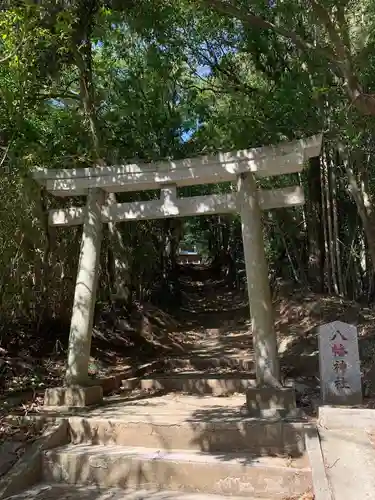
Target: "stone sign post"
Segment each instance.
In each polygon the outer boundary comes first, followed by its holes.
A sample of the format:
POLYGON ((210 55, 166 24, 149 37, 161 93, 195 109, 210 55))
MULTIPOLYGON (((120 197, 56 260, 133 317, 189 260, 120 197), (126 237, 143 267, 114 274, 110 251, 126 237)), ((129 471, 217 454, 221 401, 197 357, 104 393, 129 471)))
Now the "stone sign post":
POLYGON ((321 391, 322 399, 324 404, 349 406, 357 405, 362 403, 362 391, 357 329, 355 326, 338 321, 320 326, 319 331, 319 353, 320 375, 321 391))

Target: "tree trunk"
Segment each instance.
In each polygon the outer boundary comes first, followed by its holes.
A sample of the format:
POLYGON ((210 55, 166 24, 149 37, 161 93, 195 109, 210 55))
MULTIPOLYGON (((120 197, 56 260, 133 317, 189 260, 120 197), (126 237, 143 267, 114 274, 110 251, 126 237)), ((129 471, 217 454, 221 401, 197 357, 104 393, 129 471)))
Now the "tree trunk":
POLYGON ((371 259, 373 273, 375 270, 375 224, 368 212, 366 208, 366 204, 365 199, 369 200, 369 197, 367 193, 363 191, 364 187, 359 185, 350 163, 350 159, 345 152, 344 148, 340 145, 340 152, 341 158, 344 163, 348 181, 348 190, 354 201, 357 207, 358 213, 360 217, 367 240, 368 249, 371 259))
POLYGON ((308 275, 309 283, 313 290, 318 293, 323 292, 324 286, 324 233, 322 233, 323 218, 322 213, 322 197, 320 165, 320 157, 309 159, 309 165, 307 171, 307 176, 308 194, 306 202, 307 220, 308 252, 308 275))
POLYGON ((51 314, 49 297, 51 292, 50 288, 51 282, 51 278, 52 266, 50 266, 50 261, 51 257, 55 260, 54 252, 51 251, 52 245, 52 233, 56 229, 48 225, 48 213, 46 195, 45 191, 43 188, 40 193, 40 198, 39 202, 40 210, 40 219, 43 229, 44 242, 43 243, 42 272, 42 280, 40 284, 40 303, 41 311, 38 312, 38 322, 37 327, 38 331, 45 321, 52 318, 50 316, 51 314))
POLYGON ((180 304, 181 297, 179 285, 177 258, 177 253, 181 237, 181 221, 174 219, 164 219, 164 243, 163 247, 164 249, 162 258, 163 266, 163 274, 162 293, 164 298, 168 304, 172 304, 176 306, 180 304))
MULTIPOLYGON (((72 48, 79 74, 80 88, 80 95, 86 118, 89 123, 89 129, 92 142, 94 158, 95 162, 100 166, 105 167, 105 161, 101 153, 96 114, 92 70, 91 32, 97 7, 97 2, 92 2, 92 5, 84 5, 77 23, 77 27, 73 39, 73 46, 72 48)), ((114 223, 108 223, 108 226, 112 244, 111 249, 115 274, 115 299, 121 301, 125 305, 129 303, 130 291, 130 268, 128 259, 126 258, 127 252, 121 233, 114 223)), ((111 206, 117 202, 115 193, 108 193, 106 197, 106 203, 111 206)))
POLYGON ((336 162, 332 162, 330 171, 331 175, 332 208, 333 230, 334 237, 333 241, 335 250, 335 258, 337 270, 338 283, 339 293, 341 295, 345 295, 345 289, 343 277, 342 268, 340 246, 341 242, 340 237, 340 233, 338 220, 337 197, 337 181, 336 177, 337 161, 336 162))
POLYGON ((330 169, 331 165, 330 164, 330 158, 325 150, 324 160, 325 190, 325 196, 327 211, 327 226, 329 242, 328 246, 329 252, 329 258, 331 273, 332 281, 335 294, 338 295, 339 291, 337 279, 336 266, 334 239, 333 233, 332 210, 332 195, 330 169))
POLYGON ((322 216, 324 239, 324 257, 325 255, 324 266, 325 272, 328 292, 331 293, 332 291, 331 269, 330 264, 329 243, 328 224, 327 210, 326 195, 327 188, 326 183, 327 179, 326 170, 326 164, 323 162, 321 170, 321 178, 322 210, 322 216))

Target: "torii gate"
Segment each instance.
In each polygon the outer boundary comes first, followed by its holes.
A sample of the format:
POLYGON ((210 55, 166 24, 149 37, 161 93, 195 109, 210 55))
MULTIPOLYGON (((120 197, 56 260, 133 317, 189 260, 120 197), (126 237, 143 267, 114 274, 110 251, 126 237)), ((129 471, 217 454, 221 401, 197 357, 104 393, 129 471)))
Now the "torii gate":
POLYGON ((101 389, 95 392, 89 381, 88 372, 99 261, 103 223, 147 219, 153 219, 239 212, 241 216, 243 242, 254 348, 257 383, 261 386, 268 385, 279 386, 279 365, 266 258, 265 253, 261 217, 261 210, 305 204, 302 187, 296 186, 270 190, 257 190, 255 177, 259 178, 300 172, 308 159, 320 155, 322 136, 318 135, 302 140, 271 146, 187 159, 148 164, 135 164, 77 169, 39 170, 34 173, 34 178, 55 196, 87 196, 86 207, 52 210, 49 214, 49 225, 54 226, 70 226, 84 224, 70 330, 66 387, 58 389, 58 395, 49 396, 48 401, 52 404, 85 405, 102 399, 101 389), (177 198, 176 187, 211 183, 237 181, 237 192, 231 194, 198 196, 187 198, 177 198), (155 201, 111 204, 105 205, 105 193, 112 192, 138 191, 160 189, 160 199, 155 201), (85 395, 73 396, 73 388, 85 395))

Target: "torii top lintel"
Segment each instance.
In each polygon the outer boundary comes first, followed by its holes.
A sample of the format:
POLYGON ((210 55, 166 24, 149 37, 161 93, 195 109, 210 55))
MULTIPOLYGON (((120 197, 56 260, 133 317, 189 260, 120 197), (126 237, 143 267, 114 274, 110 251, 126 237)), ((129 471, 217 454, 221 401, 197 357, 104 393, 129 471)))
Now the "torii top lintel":
POLYGON ((100 188, 107 192, 118 192, 157 189, 166 184, 173 184, 177 186, 186 186, 198 184, 207 184, 234 180, 239 173, 252 172, 258 177, 265 177, 297 172, 301 171, 307 160, 320 154, 323 136, 319 134, 308 138, 276 145, 250 149, 180 160, 146 164, 129 164, 118 166, 94 167, 90 168, 50 170, 46 169, 36 170, 33 175, 35 180, 46 187, 48 191, 57 196, 75 196, 87 194, 88 190, 94 188, 100 188))

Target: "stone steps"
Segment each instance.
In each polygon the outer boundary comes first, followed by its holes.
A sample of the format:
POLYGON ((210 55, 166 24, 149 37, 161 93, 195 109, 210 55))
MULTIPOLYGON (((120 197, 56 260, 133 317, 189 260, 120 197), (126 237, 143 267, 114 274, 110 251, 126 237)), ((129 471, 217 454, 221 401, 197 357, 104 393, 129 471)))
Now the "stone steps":
POLYGON ((140 446, 170 450, 175 448, 196 451, 229 453, 238 451, 255 453, 259 455, 280 455, 296 457, 300 456, 305 452, 304 429, 304 422, 295 422, 278 419, 262 419, 250 418, 220 407, 213 411, 202 412, 193 416, 187 412, 174 413, 172 417, 164 412, 155 413, 148 415, 141 411, 128 415, 124 415, 120 418, 92 418, 73 417, 69 418, 71 440, 72 444, 80 444, 132 446, 140 446))
MULTIPOLYGON (((215 495, 199 494, 194 494, 166 491, 138 490, 136 491, 127 491, 117 488, 109 488, 101 489, 96 487, 59 484, 53 484, 43 483, 25 492, 11 497, 7 500, 104 500, 224 500, 229 497, 215 495)), ((240 500, 239 498, 231 496, 231 500, 240 500)), ((246 500, 255 500, 255 498, 249 496, 246 500)))
POLYGON ((149 376, 129 378, 122 381, 122 388, 129 391, 134 390, 173 392, 180 392, 188 394, 201 395, 224 396, 229 396, 238 393, 245 393, 248 388, 255 386, 255 378, 253 373, 216 374, 209 375, 200 373, 188 372, 184 373, 172 373, 167 375, 159 374, 154 374, 149 376))
MULTIPOLYGON (((228 348, 228 352, 224 352, 220 346, 210 345, 206 345, 198 350, 192 347, 189 355, 172 355, 152 362, 152 368, 155 372, 172 375, 181 371, 192 372, 201 372, 202 375, 209 375, 210 372, 215 374, 215 370, 220 370, 230 375, 243 372, 254 377, 255 375, 254 354, 250 348, 244 352, 245 348, 228 348)), ((134 375, 141 376, 145 374, 146 367, 138 370, 134 375)))
POLYGON ((158 448, 150 448, 107 445, 69 445, 43 452, 43 480, 50 482, 62 482, 70 484, 90 484, 106 488, 119 487, 126 489, 157 489, 246 497, 282 499, 286 497, 304 493, 311 486, 311 470, 306 456, 293 460, 275 457, 259 457, 246 453, 224 453, 218 454, 181 450, 165 451, 158 448))
POLYGON ((53 500, 57 498, 85 499, 80 487, 92 488, 87 500, 131 499, 180 500, 210 499, 210 495, 217 495, 221 498, 273 499, 282 500, 298 498, 311 488, 312 480, 311 468, 305 444, 306 420, 295 420, 276 417, 262 418, 250 417, 243 395, 222 397, 173 394, 144 397, 131 394, 125 397, 121 395, 106 398, 103 405, 93 408, 77 408, 51 413, 47 411, 44 416, 49 419, 64 418, 64 439, 55 444, 56 448, 41 450, 40 474, 36 480, 45 483, 34 497, 30 491, 18 499, 53 500))

